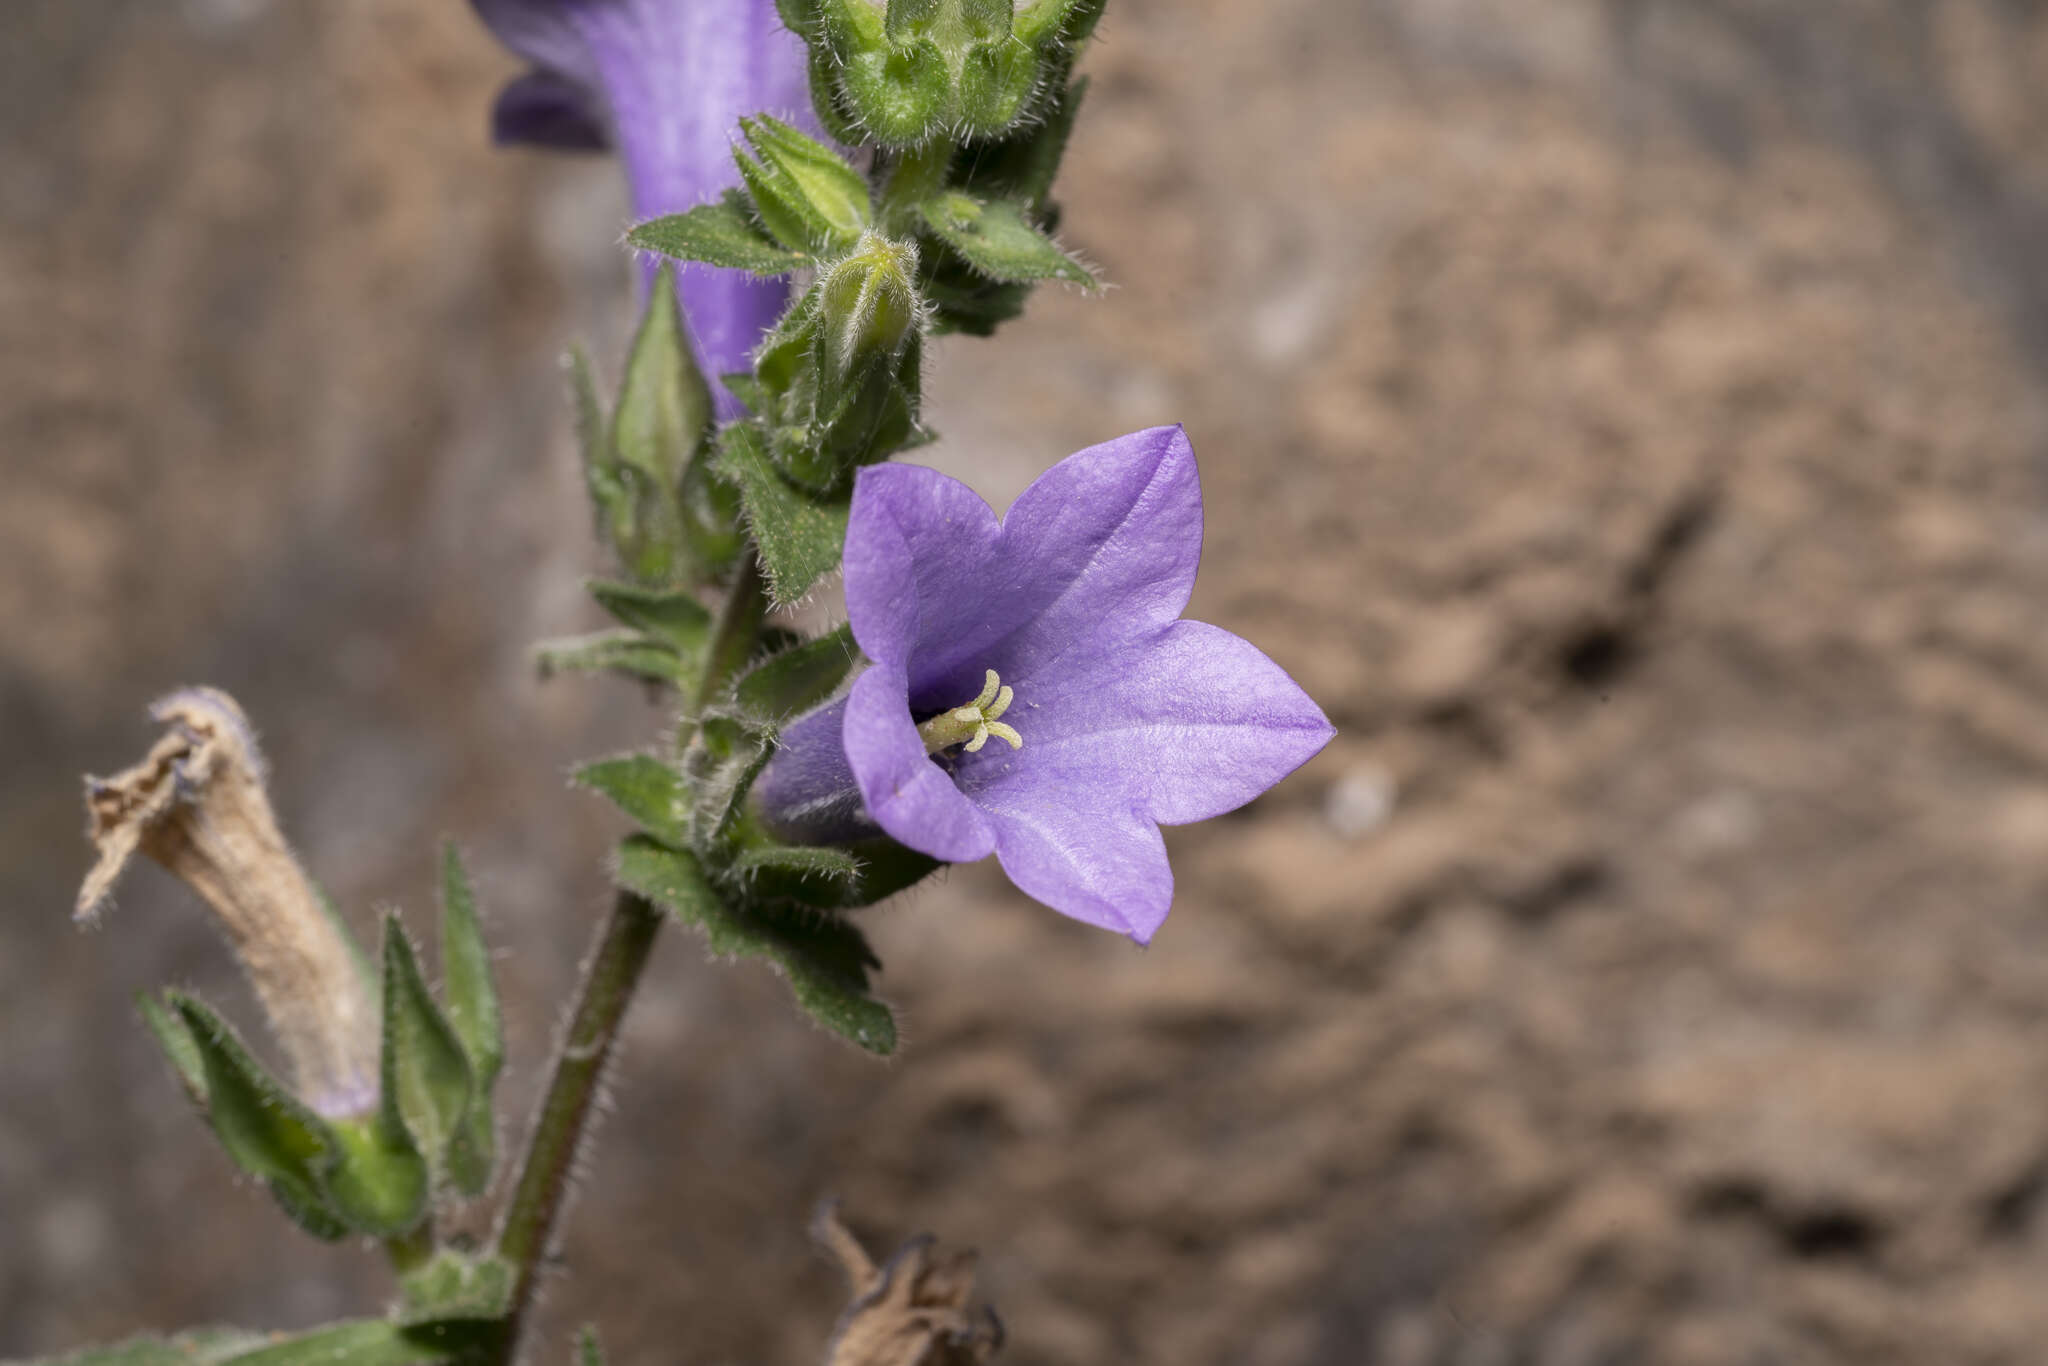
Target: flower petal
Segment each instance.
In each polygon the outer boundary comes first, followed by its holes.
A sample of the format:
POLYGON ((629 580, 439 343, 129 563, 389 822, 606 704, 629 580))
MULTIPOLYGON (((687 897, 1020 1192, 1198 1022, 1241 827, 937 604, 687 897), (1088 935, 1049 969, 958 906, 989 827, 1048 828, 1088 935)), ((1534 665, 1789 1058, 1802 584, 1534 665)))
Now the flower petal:
POLYGON ((912 849, 948 862, 970 862, 984 857, 996 848, 995 832, 987 816, 954 785, 950 775, 930 759, 912 721, 907 698, 907 681, 901 664, 879 662, 857 678, 847 700, 843 732, 846 756, 870 816, 888 835, 912 849))
POLYGON ((975 800, 1019 809, 1065 806, 1076 790, 1112 793, 1160 824, 1188 824, 1233 810, 1263 793, 1320 751, 1335 734, 1326 717, 1284 670, 1244 639, 1211 624, 1179 620, 1153 636, 1101 655, 1088 666, 1022 688, 1007 719, 1024 736, 1025 748, 1016 755, 962 755, 957 770, 958 784, 975 800))
MULTIPOLYGON (((617 145, 626 164, 635 216, 640 219, 689 210, 738 182, 730 150, 741 116, 761 112, 782 114, 812 129, 805 45, 781 23, 774 0, 471 0, 479 15, 504 44, 559 81, 554 88, 516 80, 501 97, 493 127, 500 139, 573 147, 617 145), (582 122, 572 105, 554 97, 563 89, 583 91, 582 122)), ((745 273, 691 265, 678 273, 677 286, 701 367, 712 382, 721 418, 739 417, 742 405, 716 382, 724 375, 747 369, 750 354, 788 306, 787 282, 752 278, 745 273)), ((651 286, 659 262, 650 255, 641 261, 642 288, 651 286)))
POLYGON ((584 88, 550 70, 536 69, 512 80, 501 91, 490 115, 493 141, 501 145, 528 145, 566 151, 603 151, 610 145, 604 119, 584 88))
POLYGON ((997 856, 1006 874, 1024 892, 1062 914, 1089 924, 1126 934, 1141 945, 1148 942, 1167 916, 1172 901, 1173 877, 1159 829, 1146 815, 1115 804, 1115 794, 1077 783, 1063 803, 1009 802, 999 793, 984 792, 976 799, 994 826, 997 856))
POLYGON ((1020 496, 1004 518, 1001 579, 1018 606, 1029 612, 988 664, 1025 692, 1026 684, 1055 668, 1067 673, 1120 642, 1155 631, 1179 617, 1190 596, 1200 555, 1202 511, 1195 458, 1182 427, 1166 426, 1133 433, 1076 453, 1048 470, 1020 496))
POLYGON ((555 72, 586 87, 595 84, 597 73, 572 15, 576 6, 563 0, 470 0, 477 15, 503 45, 540 68, 555 72))
MULTIPOLYGON (((935 650, 990 650, 1004 635, 1001 586, 990 582, 1001 527, 992 510, 969 486, 929 468, 887 463, 865 469, 858 475, 846 539, 844 580, 849 614, 857 642, 871 660, 902 665, 915 682, 928 668, 921 657, 935 650)), ((967 700, 980 688, 980 675, 964 696, 927 704, 920 710, 935 710, 967 700)))

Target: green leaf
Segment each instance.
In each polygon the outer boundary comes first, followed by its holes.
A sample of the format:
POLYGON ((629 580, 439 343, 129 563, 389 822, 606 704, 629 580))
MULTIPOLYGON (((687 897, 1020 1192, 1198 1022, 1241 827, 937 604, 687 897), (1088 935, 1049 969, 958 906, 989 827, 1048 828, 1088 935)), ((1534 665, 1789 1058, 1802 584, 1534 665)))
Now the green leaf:
POLYGON ((199 1044, 181 1018, 148 994, 138 994, 135 1001, 145 1023, 165 1053, 188 1096, 203 1108, 207 1100, 204 1066, 199 1044))
POLYGON ((325 1181, 339 1157, 339 1141, 332 1129, 264 1070, 229 1026, 198 999, 173 991, 164 998, 190 1035, 202 1059, 209 1121, 232 1159, 247 1172, 265 1182, 288 1214, 311 1234, 327 1241, 339 1238, 349 1230, 326 1196, 325 1181))
POLYGON ((885 837, 879 837, 846 847, 859 863, 859 872, 854 886, 836 907, 848 910, 869 906, 912 886, 942 866, 940 862, 885 837))
POLYGON ((446 1248, 401 1280, 400 1321, 409 1324, 437 1323, 468 1320, 487 1321, 502 1318, 509 1307, 515 1274, 510 1264, 493 1255, 469 1255, 446 1248))
POLYGON ((744 715, 763 724, 776 725, 829 699, 859 659, 859 650, 853 641, 850 626, 843 625, 831 633, 771 656, 742 677, 735 687, 735 700, 744 715))
POLYGON ((704 440, 714 419, 711 395, 688 342, 673 281, 673 267, 663 264, 630 348, 611 427, 610 447, 620 461, 646 472, 663 492, 672 495, 692 454, 704 440))
POLYGON ((450 1175, 463 1192, 476 1196, 487 1186, 495 1158, 493 1090, 504 1059, 501 1011, 495 989, 489 952, 475 907, 472 888, 453 841, 444 844, 441 886, 440 951, 448 1018, 469 1062, 474 1085, 457 1144, 451 1150, 450 1175))
POLYGON ((813 846, 762 845, 743 850, 734 860, 732 868, 743 880, 754 882, 759 890, 771 892, 775 885, 788 882, 828 884, 843 888, 852 886, 859 874, 859 861, 852 855, 837 848, 813 846))
POLYGON ((384 1062, 386 1098, 394 1096, 405 1128, 437 1172, 448 1172, 452 1166, 465 1166, 464 1177, 474 1178, 474 1156, 464 1153, 451 1164, 451 1150, 460 1146, 465 1119, 475 1088, 467 1053, 454 1029, 431 996, 410 941, 397 914, 385 917, 383 944, 384 1062))
POLYGON ((1001 283, 979 274, 957 254, 946 249, 929 252, 921 284, 925 298, 932 306, 935 333, 955 332, 975 336, 990 336, 1003 324, 1023 314, 1033 286, 1027 283, 1001 283))
POLYGON ((577 444, 587 485, 601 531, 625 518, 630 523, 630 508, 626 506, 627 492, 616 476, 614 457, 608 440, 609 422, 597 385, 589 356, 580 345, 571 345, 566 359, 577 444))
POLYGON ((340 1159, 327 1181, 328 1196, 336 1211, 358 1231, 384 1237, 395 1237, 416 1227, 426 1212, 431 1183, 430 1167, 407 1131, 391 1091, 391 1068, 387 1061, 378 1109, 366 1117, 332 1121, 340 1159))
POLYGON ((1102 13, 1101 0, 1026 0, 1017 9, 1014 26, 1015 36, 1034 47, 1056 37, 1069 44, 1085 41, 1102 13))
POLYGON ((894 1051, 897 1036, 890 1009, 868 994, 868 975, 879 963, 861 932, 845 920, 801 910, 769 907, 741 910, 727 904, 690 853, 666 848, 637 835, 621 845, 618 870, 619 883, 661 905, 682 920, 703 930, 714 954, 765 958, 784 973, 798 1002, 815 1020, 869 1051, 884 1055, 894 1051))
MULTIPOLYGON (((107 1345, 83 1348, 65 1355, 38 1359, 32 1366, 214 1366, 268 1342, 267 1335, 238 1329, 210 1328, 184 1331, 169 1337, 142 1336, 107 1345)), ((26 1360, 14 1366, 31 1366, 26 1360)))
POLYGON ((652 756, 632 755, 594 762, 579 769, 572 777, 576 783, 605 795, 649 834, 665 844, 683 848, 687 843, 685 827, 688 794, 678 773, 652 756))
POLYGON ((1092 274, 1034 226, 1019 205, 1005 200, 984 201, 956 191, 940 195, 920 205, 921 217, 933 233, 979 271, 993 279, 1010 283, 1059 278, 1092 289, 1096 283, 1092 274))
POLYGON ((139 1338, 42 1360, 34 1366, 410 1366, 447 1361, 474 1350, 481 1336, 475 1332, 451 1332, 442 1324, 413 1325, 393 1320, 358 1320, 331 1324, 291 1336, 231 1329, 195 1329, 165 1338, 139 1338))
POLYGON ((604 404, 599 392, 592 363, 587 352, 580 343, 571 343, 566 360, 572 403, 574 430, 580 454, 586 466, 606 464, 608 451, 604 440, 609 426, 604 404))
POLYGON ((408 1126, 403 1095, 406 1066, 394 1020, 408 1009, 403 986, 391 966, 393 936, 403 942, 403 931, 393 915, 384 921, 383 969, 378 988, 382 1014, 378 1104, 370 1115, 334 1122, 340 1158, 326 1185, 337 1212, 360 1231, 388 1238, 413 1230, 427 1212, 432 1182, 432 1165, 408 1126))
POLYGON ((1040 116, 1019 133, 993 146, 978 150, 968 169, 966 187, 981 199, 999 198, 1020 201, 1030 208, 1035 223, 1044 228, 1055 215, 1048 200, 1089 83, 1084 76, 1066 85, 1058 98, 1047 105, 1040 116))
POLYGON ((739 838, 751 841, 734 858, 726 876, 738 878, 754 900, 784 899, 821 910, 844 911, 871 905, 918 882, 942 865, 883 836, 836 847, 785 846, 768 841, 760 830, 749 823, 739 838))
POLYGON ((785 275, 810 263, 808 255, 787 249, 759 228, 748 211, 744 197, 730 191, 722 200, 698 206, 684 213, 666 216, 638 224, 626 236, 630 246, 675 258, 748 271, 761 276, 785 275))
POLYGON ((577 1366, 606 1366, 604 1355, 601 1348, 595 1326, 586 1324, 579 1331, 577 1339, 577 1366))
POLYGON ((683 758, 693 800, 686 846, 705 849, 726 840, 739 817, 745 796, 773 753, 768 735, 758 727, 732 716, 712 713, 700 718, 690 746, 683 758))
POLYGON ((474 1349, 480 1334, 450 1330, 442 1324, 414 1325, 392 1320, 364 1320, 332 1324, 224 1359, 218 1366, 407 1366, 451 1360, 474 1349))
POLYGON ((840 564, 851 494, 818 495, 797 488, 776 471, 755 427, 735 423, 724 430, 718 469, 740 488, 747 519, 775 605, 784 606, 798 602, 820 578, 840 564))
POLYGON ((672 647, 680 658, 687 660, 698 658, 709 638, 713 623, 709 611, 687 590, 643 586, 593 578, 584 584, 595 600, 616 619, 672 647))
POLYGON ((689 664, 670 647, 635 630, 602 632, 544 642, 535 649, 536 665, 543 679, 559 672, 591 673, 608 672, 679 687, 689 678, 689 664))

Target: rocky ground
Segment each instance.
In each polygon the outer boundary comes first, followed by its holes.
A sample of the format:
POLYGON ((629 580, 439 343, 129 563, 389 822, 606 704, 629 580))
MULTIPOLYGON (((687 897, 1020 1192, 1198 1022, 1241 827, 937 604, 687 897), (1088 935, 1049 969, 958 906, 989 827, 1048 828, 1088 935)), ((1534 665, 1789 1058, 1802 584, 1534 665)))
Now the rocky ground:
MULTIPOLYGON (((935 380, 936 460, 1003 500, 1067 450, 1142 424, 1184 420, 1202 459, 1210 522, 1195 613, 1254 638, 1324 702, 1343 734, 1304 772, 1237 817, 1171 834, 1181 896, 1151 951, 1060 921, 978 866, 872 915, 909 1047, 881 1066, 801 1024, 763 972, 712 965, 684 934, 660 951, 551 1300, 551 1330, 598 1318, 618 1359, 766 1365, 814 1360, 839 1292, 801 1227, 827 1191, 877 1240, 925 1229, 980 1246, 1016 1361, 1258 1366, 1770 1366, 2036 1363, 2048 1334, 2048 465, 2048 8, 2023 0, 1115 0, 1066 186, 1070 236, 1119 287, 1101 298, 1053 294, 996 343, 947 342, 935 380)), ((594 567, 554 374, 569 336, 617 339, 626 322, 613 169, 488 151, 482 110, 511 67, 458 3, 26 0, 0 67, 0 706, 8 758, 0 768, 0 1354, 203 1320, 285 1326, 378 1307, 390 1288, 373 1256, 307 1241, 231 1175, 132 1020, 130 994, 171 979, 250 1008, 197 909, 161 878, 139 877, 99 933, 65 922, 84 850, 75 783, 141 752, 147 699, 185 681, 229 687, 264 728, 287 828, 358 924, 384 903, 427 911, 433 841, 452 833, 472 852, 516 1011, 508 1114, 523 1115, 617 825, 561 781, 573 758, 635 743, 663 723, 631 689, 534 680, 528 642, 590 624, 575 579, 594 567)))

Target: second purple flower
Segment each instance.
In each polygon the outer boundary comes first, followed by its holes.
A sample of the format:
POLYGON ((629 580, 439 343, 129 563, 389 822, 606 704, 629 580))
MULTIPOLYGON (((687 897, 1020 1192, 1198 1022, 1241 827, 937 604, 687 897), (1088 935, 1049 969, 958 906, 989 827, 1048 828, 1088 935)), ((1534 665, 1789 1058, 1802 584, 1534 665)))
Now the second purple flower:
MULTIPOLYGON (((636 219, 688 210, 739 183, 730 148, 741 117, 767 111, 809 123, 805 45, 780 22, 773 0, 472 0, 474 7, 499 40, 534 66, 504 89, 492 114, 497 140, 581 151, 617 147, 625 160, 636 219)), ((678 274, 678 289, 702 368, 711 379, 748 368, 749 353, 785 310, 789 296, 786 282, 751 278, 744 272, 691 265, 678 274)), ((720 390, 721 415, 737 415, 737 404, 720 390)))

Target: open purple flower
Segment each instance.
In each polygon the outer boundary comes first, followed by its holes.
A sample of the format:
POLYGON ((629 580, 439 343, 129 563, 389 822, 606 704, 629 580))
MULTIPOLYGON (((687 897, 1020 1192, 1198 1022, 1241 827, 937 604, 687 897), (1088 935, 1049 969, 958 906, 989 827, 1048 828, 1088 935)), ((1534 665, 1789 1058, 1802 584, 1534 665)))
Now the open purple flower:
MULTIPOLYGON (((533 64, 533 70, 507 84, 492 113, 496 140, 574 150, 620 149, 626 164, 636 217, 645 219, 689 209, 739 182, 730 148, 740 117, 766 111, 808 123, 807 54, 803 41, 780 22, 773 0, 471 0, 481 18, 504 44, 533 64)), ((748 354, 788 304, 787 284, 699 264, 680 271, 678 287, 703 368, 712 377, 747 368, 748 354)), ((737 411, 729 397, 720 392, 724 415, 737 411)), ((643 279, 652 280, 655 264, 647 263, 643 279)))
POLYGON ((1127 435, 1068 457, 1031 485, 1001 521, 968 486, 927 468, 882 464, 859 474, 846 541, 845 586, 852 631, 871 664, 842 700, 792 725, 754 793, 765 824, 786 839, 834 842, 880 831, 934 858, 961 863, 994 853, 1019 888, 1071 917, 1148 941, 1169 912, 1173 881, 1158 826, 1204 820, 1243 805, 1315 755, 1335 733, 1320 710, 1280 668, 1245 640, 1212 625, 1181 620, 1198 564, 1203 516, 1194 453, 1178 426, 1127 435))

